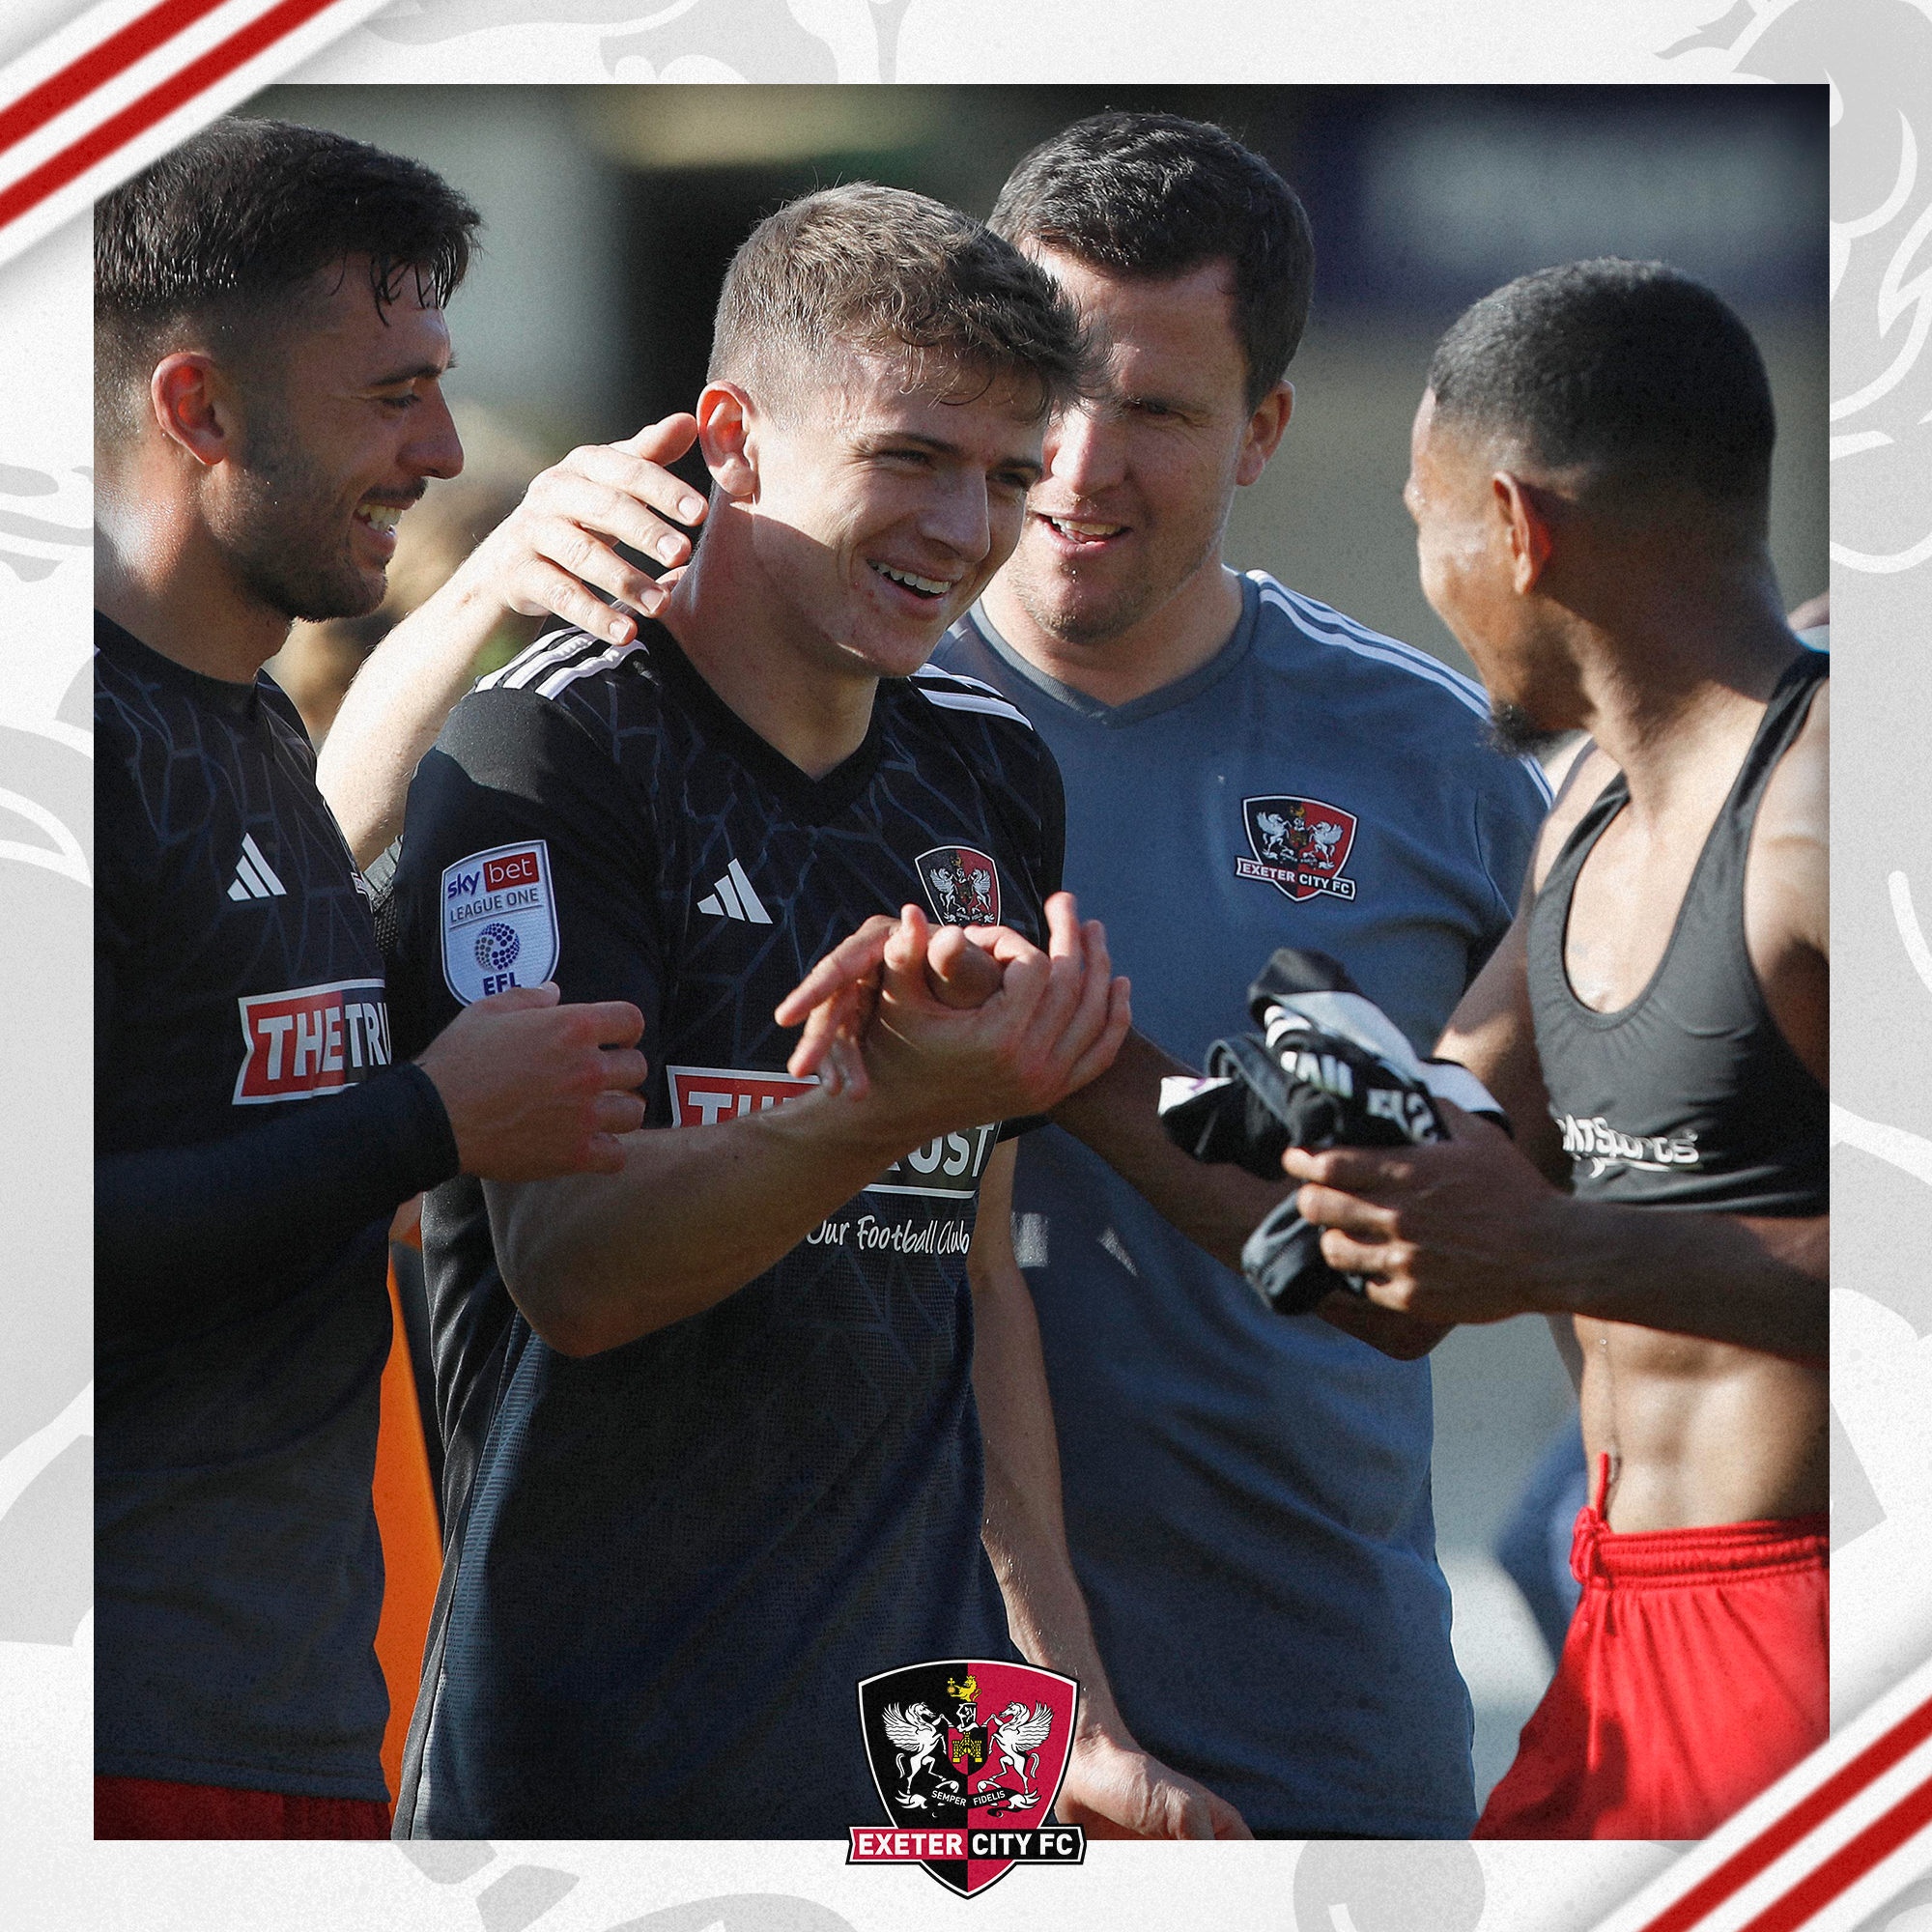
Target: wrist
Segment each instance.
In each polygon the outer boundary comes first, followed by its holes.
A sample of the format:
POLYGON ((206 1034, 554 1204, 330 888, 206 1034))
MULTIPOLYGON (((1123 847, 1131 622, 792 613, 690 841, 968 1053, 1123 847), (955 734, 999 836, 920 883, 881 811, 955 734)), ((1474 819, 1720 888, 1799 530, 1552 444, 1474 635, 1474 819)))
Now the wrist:
POLYGON ((1530 1257, 1524 1271, 1524 1312, 1551 1316, 1571 1316, 1590 1313, 1591 1286, 1598 1272, 1595 1236, 1601 1234, 1601 1217, 1568 1194, 1552 1190, 1525 1219, 1530 1257))
POLYGON ((922 1132, 903 1106, 895 1106, 874 1088, 860 1097, 817 1088, 781 1106, 754 1117, 764 1128, 796 1144, 837 1153, 869 1175, 878 1175, 933 1136, 930 1131, 922 1132))
POLYGON ((1129 1751, 1139 1750, 1139 1746, 1125 1725, 1118 1707, 1103 1687, 1099 1695, 1092 1695, 1087 1685, 1083 1684, 1073 1741, 1076 1746, 1095 1747, 1129 1751))

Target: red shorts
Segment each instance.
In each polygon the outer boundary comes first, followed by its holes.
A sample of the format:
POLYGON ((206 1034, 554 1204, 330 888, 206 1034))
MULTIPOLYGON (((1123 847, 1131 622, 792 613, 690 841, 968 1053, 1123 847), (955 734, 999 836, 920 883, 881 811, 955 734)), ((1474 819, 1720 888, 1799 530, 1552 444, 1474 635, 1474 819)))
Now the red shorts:
POLYGON ((215 1839, 318 1838, 387 1839, 393 1823, 388 1803, 286 1794, 179 1782, 112 1776, 95 1777, 95 1838, 215 1839))
POLYGON ((1828 1519, 1827 1515, 1616 1535, 1594 1505, 1577 1518, 1571 1561, 1583 1591, 1553 1682, 1520 1735, 1518 1756, 1487 1804, 1473 1836, 1492 1838, 1701 1838, 1825 1741, 1828 1728, 1828 1519))

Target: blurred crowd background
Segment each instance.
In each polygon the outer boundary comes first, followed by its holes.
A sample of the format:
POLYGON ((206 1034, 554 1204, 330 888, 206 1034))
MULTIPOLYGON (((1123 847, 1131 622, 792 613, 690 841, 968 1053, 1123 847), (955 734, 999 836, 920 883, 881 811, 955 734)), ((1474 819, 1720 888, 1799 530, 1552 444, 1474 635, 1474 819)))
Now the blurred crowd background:
MULTIPOLYGON (((1467 669, 1416 585, 1412 534, 1400 501, 1410 422, 1435 339, 1466 303, 1526 270, 1598 254, 1662 259, 1709 282, 1746 317, 1766 355, 1779 416, 1771 549, 1787 609, 1826 589, 1828 418, 1827 91, 1823 88, 497 87, 281 87, 242 109, 327 127, 421 158, 466 191, 485 213, 484 249, 449 313, 460 364, 447 383, 469 464, 405 519, 385 606, 356 622, 302 628, 272 667, 321 737, 359 660, 514 504, 530 475, 579 441, 613 440, 696 399, 724 265, 754 221, 789 196, 840 180, 872 179, 918 189, 983 216, 1019 154, 1067 122, 1108 106, 1173 111, 1219 123, 1268 157, 1307 202, 1319 249, 1314 316, 1292 369, 1297 406, 1283 449, 1262 483, 1237 500, 1227 554, 1467 669)), ((1478 1798, 1498 1778, 1552 1665, 1546 1634, 1495 1553, 1502 1539, 1519 1575, 1543 1565, 1545 1624, 1569 1544, 1563 1502, 1510 1520, 1540 1456, 1574 1424, 1575 1398, 1545 1323, 1526 1320, 1454 1333, 1437 1351, 1435 1492, 1441 1558, 1456 1594, 1456 1648, 1476 1705, 1478 1798)), ((497 661, 521 648, 534 625, 492 641, 497 661)))

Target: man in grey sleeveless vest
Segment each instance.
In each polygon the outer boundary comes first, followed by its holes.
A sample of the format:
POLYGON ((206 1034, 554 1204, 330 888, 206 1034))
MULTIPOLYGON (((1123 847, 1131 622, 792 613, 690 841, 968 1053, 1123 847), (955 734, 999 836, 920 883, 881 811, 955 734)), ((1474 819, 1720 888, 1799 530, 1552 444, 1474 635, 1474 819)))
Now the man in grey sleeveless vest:
POLYGON ((1595 1493, 1579 1517, 1572 1564, 1584 1590, 1556 1678, 1478 1826, 1479 1836, 1702 1836, 1824 1740, 1827 1726, 1827 665, 1787 629, 1766 549, 1773 414, 1763 365, 1745 327, 1713 294, 1660 265, 1607 261, 1544 270, 1485 298, 1444 336, 1415 425, 1408 489, 1426 593, 1479 666, 1505 731, 1586 729, 1594 740, 1549 818, 1518 923, 1453 1018, 1441 1050, 1469 1064, 1510 1109, 1518 1145, 1464 1116, 1452 1142, 1401 1154, 1290 1152, 1285 1163, 1332 1264, 1368 1276, 1374 1301, 1435 1321, 1488 1321, 1529 1311, 1573 1318, 1584 1358, 1581 1413, 1595 1493))

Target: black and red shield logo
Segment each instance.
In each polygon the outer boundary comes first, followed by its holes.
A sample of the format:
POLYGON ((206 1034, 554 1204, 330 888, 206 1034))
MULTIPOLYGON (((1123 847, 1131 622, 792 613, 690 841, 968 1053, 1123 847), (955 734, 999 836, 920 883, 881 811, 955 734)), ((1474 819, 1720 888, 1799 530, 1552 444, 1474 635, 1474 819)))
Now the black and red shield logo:
POLYGON ((963 925, 994 925, 1000 922, 1000 891, 997 868, 990 855, 964 845, 945 845, 923 852, 914 863, 927 899, 940 923, 963 925))
POLYGON ((1301 901, 1321 895, 1353 900, 1357 886, 1344 874, 1358 822, 1353 814, 1317 799, 1279 795, 1247 798, 1242 801, 1243 822, 1253 858, 1239 857, 1235 864, 1237 877, 1266 880, 1293 900, 1301 901))
POLYGON ((1076 1680, 1031 1666, 995 1661, 950 1660, 913 1664, 865 1680, 858 1687, 861 1726, 871 1773, 890 1825, 853 1825, 847 1862, 918 1862, 960 1896, 973 1896, 998 1880, 1015 1863, 1080 1863, 1085 1857, 1082 1828, 1059 1825, 1050 1815, 1066 1769, 1078 1702, 1076 1680))

